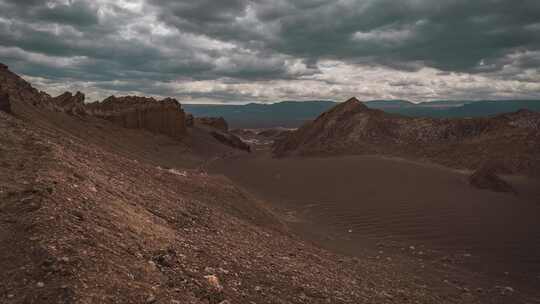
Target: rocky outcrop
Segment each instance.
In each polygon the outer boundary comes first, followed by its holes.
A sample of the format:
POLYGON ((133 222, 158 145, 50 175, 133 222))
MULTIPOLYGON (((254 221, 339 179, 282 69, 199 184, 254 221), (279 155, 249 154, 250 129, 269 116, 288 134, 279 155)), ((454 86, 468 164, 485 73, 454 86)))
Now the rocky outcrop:
POLYGON ((203 125, 206 126, 222 131, 227 132, 229 128, 228 124, 224 118, 222 117, 196 117, 194 120, 195 124, 203 125))
POLYGON ((0 97, 9 96, 10 103, 17 102, 29 104, 52 111, 61 112, 78 116, 89 115, 105 119, 125 128, 142 129, 176 138, 183 138, 186 133, 186 118, 180 104, 174 99, 168 98, 161 100, 150 98, 132 96, 120 97, 111 96, 103 101, 89 104, 84 104, 85 96, 80 91, 75 94, 67 92, 55 97, 39 91, 34 88, 26 81, 11 71, 4 65, 0 65, 0 97))
POLYGON ((375 109, 369 109, 356 98, 352 98, 347 101, 322 114, 315 120, 307 123, 284 138, 276 140, 273 150, 274 155, 278 157, 293 155, 307 156, 314 155, 377 154, 428 160, 455 168, 478 168, 488 159, 503 163, 514 173, 524 173, 530 175, 540 176, 540 136, 538 130, 540 113, 524 111, 487 118, 463 119, 449 119, 415 118, 391 114, 375 109))
POLYGON ((182 138, 186 133, 186 116, 177 100, 170 98, 159 100, 151 98, 133 96, 119 97, 112 96, 99 103, 93 103, 86 106, 87 113, 110 121, 120 126, 133 129, 143 129, 155 133, 167 135, 174 138, 182 138))
POLYGON ((85 96, 82 92, 78 92, 74 95, 70 92, 66 92, 58 96, 50 99, 50 103, 55 110, 67 113, 73 115, 86 115, 84 100, 85 102, 85 96))
POLYGON ((4 92, 0 92, 0 111, 6 112, 7 113, 11 113, 11 106, 8 93, 4 92))
POLYGON ((10 71, 6 65, 0 64, 0 94, 9 96, 10 105, 13 106, 14 103, 19 102, 23 102, 32 104, 37 105, 45 103, 49 101, 51 97, 47 94, 39 91, 34 88, 27 82, 22 78, 14 73, 10 71))
POLYGON ((217 140, 223 144, 224 144, 231 147, 249 152, 251 152, 251 147, 237 136, 233 134, 219 131, 211 131, 210 134, 217 140))
POLYGON ((469 181, 470 185, 476 188, 489 190, 497 192, 504 192, 517 194, 516 190, 508 183, 497 175, 505 172, 501 170, 499 166, 491 165, 485 165, 477 170, 469 177, 469 181))

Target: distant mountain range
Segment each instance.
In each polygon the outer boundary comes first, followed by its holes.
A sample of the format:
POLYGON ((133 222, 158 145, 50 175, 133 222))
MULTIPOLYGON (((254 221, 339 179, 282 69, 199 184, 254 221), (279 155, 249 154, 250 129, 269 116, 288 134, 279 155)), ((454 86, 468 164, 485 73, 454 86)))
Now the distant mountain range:
MULTIPOLYGON (((271 104, 260 104, 252 103, 245 105, 219 105, 185 104, 181 105, 185 110, 197 117, 208 116, 219 116, 224 117, 232 128, 266 128, 280 126, 294 128, 298 127, 308 120, 312 120, 322 113, 333 107, 338 103, 331 101, 284 101, 271 104)), ((489 116, 504 113, 517 111, 521 109, 528 109, 534 111, 540 111, 540 100, 526 100, 470 101, 466 100, 460 101, 437 101, 418 103, 414 103, 404 100, 372 100, 364 103, 370 108, 382 110, 386 112, 416 117, 420 116, 438 118, 456 118, 489 116)))

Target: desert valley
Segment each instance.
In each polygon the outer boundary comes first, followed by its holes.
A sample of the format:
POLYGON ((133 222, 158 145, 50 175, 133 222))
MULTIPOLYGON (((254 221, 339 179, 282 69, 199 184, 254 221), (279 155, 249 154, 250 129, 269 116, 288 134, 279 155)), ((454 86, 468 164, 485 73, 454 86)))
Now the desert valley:
POLYGON ((56 97, 39 91, 4 65, 0 66, 0 270, 0 303, 451 303, 540 303, 540 179, 540 113, 526 110, 478 118, 432 118, 404 116, 368 108, 355 97, 338 104, 297 128, 231 129, 224 118, 192 116, 175 100, 131 96, 106 98, 103 102, 86 103, 83 93, 66 93, 56 97))

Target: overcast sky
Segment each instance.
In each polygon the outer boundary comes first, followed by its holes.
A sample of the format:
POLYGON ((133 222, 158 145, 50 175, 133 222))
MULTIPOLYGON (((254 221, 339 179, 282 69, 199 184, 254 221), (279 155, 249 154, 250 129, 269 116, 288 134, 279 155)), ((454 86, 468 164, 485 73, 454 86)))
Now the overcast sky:
POLYGON ((85 92, 91 101, 110 95, 138 94, 175 97, 182 102, 233 102, 323 99, 340 100, 352 96, 365 100, 376 99, 405 99, 416 101, 439 99, 487 99, 540 98, 540 0, 184 0, 0 0, 0 60, 39 88, 55 95, 67 90, 85 92))

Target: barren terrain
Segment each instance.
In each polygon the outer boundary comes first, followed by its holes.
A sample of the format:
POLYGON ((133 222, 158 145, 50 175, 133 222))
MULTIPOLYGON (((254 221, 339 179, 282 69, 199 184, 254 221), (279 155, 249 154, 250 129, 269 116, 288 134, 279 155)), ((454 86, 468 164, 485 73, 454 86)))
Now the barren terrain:
MULTIPOLYGON (((191 125, 179 139, 155 132, 153 115, 142 124, 125 125, 81 112, 46 106, 51 99, 44 95, 36 99, 36 91, 4 70, 0 90, 9 94, 11 114, 0 112, 0 279, 0 303, 373 303, 536 303, 539 297, 536 280, 524 282, 513 278, 476 271, 454 262, 432 262, 419 256, 422 246, 416 242, 404 252, 370 246, 369 239, 379 237, 375 232, 350 251, 320 241, 321 232, 342 234, 342 227, 355 240, 364 239, 358 231, 368 231, 365 220, 341 220, 339 205, 316 209, 311 216, 300 215, 298 207, 310 204, 335 203, 340 199, 339 183, 329 182, 317 183, 317 172, 333 172, 323 163, 310 164, 301 161, 280 166, 265 158, 251 162, 260 157, 222 144, 204 129, 191 125), (288 183, 268 183, 276 177, 275 170, 284 170, 277 180, 288 183), (297 225, 298 221, 324 218, 328 220, 297 225), (218 170, 221 160, 231 160, 228 166, 218 170), (234 180, 221 174, 207 174, 206 168, 226 174, 234 180), (291 193, 290 202, 279 198, 283 193, 291 193), (336 226, 339 220, 345 227, 336 226), (259 189, 257 183, 266 184, 259 189)), ((378 194, 391 191, 384 184, 360 179, 351 193, 376 206, 383 205, 384 199, 377 202, 378 194)), ((458 182, 445 174, 429 173, 421 179, 433 177, 433 186, 452 192, 457 188, 447 188, 449 183, 458 182)), ((526 204, 529 190, 532 198, 536 194, 527 181, 519 188, 520 196, 506 203, 526 204)), ((355 164, 367 174, 376 162, 336 162, 336 169, 348 172, 339 166, 355 164)), ((525 225, 533 209, 527 209, 514 217, 525 225)), ((394 178, 399 169, 379 175, 380 179, 394 178)), ((377 211, 367 218, 377 221, 377 211)), ((344 174, 350 180, 357 176, 344 174)))

